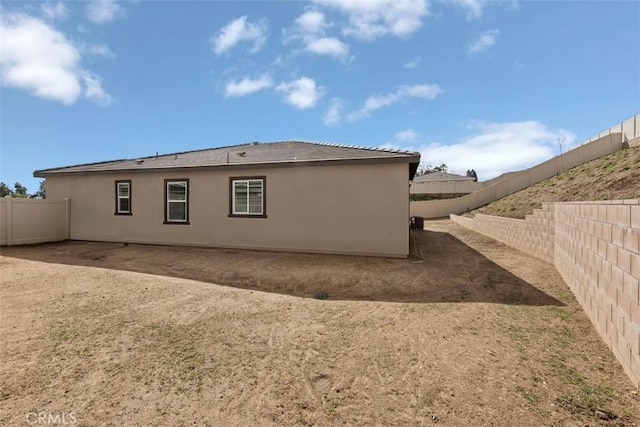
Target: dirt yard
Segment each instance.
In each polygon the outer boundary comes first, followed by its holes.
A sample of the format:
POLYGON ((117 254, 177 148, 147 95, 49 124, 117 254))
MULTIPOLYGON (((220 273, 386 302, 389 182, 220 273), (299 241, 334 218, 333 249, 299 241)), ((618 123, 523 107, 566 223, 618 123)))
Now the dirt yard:
POLYGON ((427 222, 425 231, 413 233, 413 256, 408 260, 77 242, 2 248, 0 266, 0 425, 34 425, 41 414, 83 426, 110 425, 197 426, 372 425, 640 426, 640 398, 552 266, 446 221, 427 222), (320 292, 329 294, 326 300, 312 298, 320 292))

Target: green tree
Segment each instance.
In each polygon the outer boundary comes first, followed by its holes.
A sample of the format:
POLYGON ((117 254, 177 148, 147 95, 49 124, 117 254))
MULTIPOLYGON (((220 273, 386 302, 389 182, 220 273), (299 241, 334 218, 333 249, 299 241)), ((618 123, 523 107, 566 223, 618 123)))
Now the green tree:
POLYGON ((29 197, 27 188, 19 183, 20 182, 16 182, 14 185, 13 197, 21 198, 25 198, 29 197))
POLYGON ((12 191, 5 182, 0 182, 0 197, 2 197, 11 196, 13 192, 12 191))
POLYGON ((28 193, 27 188, 18 182, 14 182, 14 187, 12 190, 5 182, 0 182, 0 197, 5 197, 9 196, 10 197, 23 198, 32 197, 28 193))
POLYGON ((47 181, 43 180, 39 182, 39 190, 29 196, 31 198, 41 199, 45 199, 46 197, 46 182, 47 181))
POLYGON ((444 163, 439 166, 435 166, 435 167, 429 164, 420 164, 416 173, 415 176, 419 176, 424 175, 435 172, 447 172, 448 168, 448 166, 444 163))

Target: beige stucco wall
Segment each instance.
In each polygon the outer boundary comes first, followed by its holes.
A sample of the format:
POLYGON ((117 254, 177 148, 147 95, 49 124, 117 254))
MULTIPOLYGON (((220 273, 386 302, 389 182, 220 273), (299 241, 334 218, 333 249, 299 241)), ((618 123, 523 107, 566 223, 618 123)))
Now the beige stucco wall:
POLYGON ((57 200, 48 199, 44 200, 16 198, 0 198, 0 245, 13 245, 60 241, 66 239, 68 234, 68 221, 69 201, 61 199, 57 200))
POLYGON ((96 174, 92 175, 47 177, 47 196, 54 198, 71 197, 71 239, 166 244, 173 244, 315 252, 322 252, 404 257, 408 255, 409 169, 407 163, 348 165, 195 171, 189 172, 96 174), (229 180, 231 176, 266 176, 266 218, 229 218, 229 180), (164 224, 164 179, 189 178, 189 225, 164 224), (132 179, 132 216, 114 215, 114 180, 132 179))
POLYGON ((480 182, 468 181, 433 181, 427 182, 415 181, 411 183, 410 194, 469 194, 482 188, 486 185, 480 182))
POLYGON ((599 334, 615 355, 636 387, 640 388, 640 199, 620 201, 574 202, 546 204, 524 220, 517 220, 477 214, 473 219, 452 215, 451 219, 461 225, 487 235, 539 258, 553 263, 594 325, 599 334))

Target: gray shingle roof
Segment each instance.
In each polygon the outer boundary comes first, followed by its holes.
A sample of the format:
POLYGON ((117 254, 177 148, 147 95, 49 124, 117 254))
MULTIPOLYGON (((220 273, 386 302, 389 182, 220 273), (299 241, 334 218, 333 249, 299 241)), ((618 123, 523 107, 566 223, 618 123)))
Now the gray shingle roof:
POLYGON ((202 168, 232 166, 240 167, 318 162, 353 161, 401 161, 417 165, 420 154, 415 152, 324 143, 312 141, 293 140, 289 141, 262 143, 252 143, 152 156, 135 159, 125 159, 38 170, 33 173, 37 178, 60 174, 129 171, 137 171, 184 168, 202 168))

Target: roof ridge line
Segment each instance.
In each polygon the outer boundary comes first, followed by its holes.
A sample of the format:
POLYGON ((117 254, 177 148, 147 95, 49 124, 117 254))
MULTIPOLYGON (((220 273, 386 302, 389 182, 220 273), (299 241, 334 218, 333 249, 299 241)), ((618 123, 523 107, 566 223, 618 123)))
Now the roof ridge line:
POLYGON ((62 169, 67 169, 75 167, 84 166, 90 166, 104 164, 112 163, 130 160, 131 159, 122 158, 124 159, 119 159, 104 161, 95 162, 83 163, 79 163, 77 164, 64 166, 47 168, 47 169, 36 170, 35 172, 44 172, 49 170, 62 169))
POLYGON ((341 148, 348 148, 371 151, 387 152, 391 153, 406 154, 415 154, 419 152, 415 151, 389 148, 375 147, 371 147, 360 145, 351 145, 340 143, 334 143, 321 141, 301 139, 291 139, 290 142, 299 142, 313 144, 318 145, 331 146, 341 148))
POLYGON ((124 159, 126 160, 145 159, 149 159, 158 157, 162 157, 173 156, 183 154, 187 154, 204 151, 216 150, 244 146, 253 144, 253 142, 247 142, 249 143, 244 143, 224 146, 204 148, 170 153, 153 155, 141 157, 137 157, 134 159, 124 159))
POLYGON ((81 163, 65 166, 36 170, 36 172, 44 172, 49 170, 60 169, 67 169, 75 167, 84 166, 91 166, 103 164, 126 161, 133 161, 139 159, 152 159, 160 157, 166 157, 197 152, 201 151, 205 151, 230 148, 254 144, 250 142, 248 143, 244 143, 233 145, 206 148, 161 154, 158 154, 146 156, 141 156, 133 158, 124 158, 112 160, 93 162, 81 163))
MULTIPOLYGON (((189 159, 191 157, 196 158, 200 156, 208 157, 208 154, 193 154, 196 153, 217 153, 210 155, 214 157, 222 155, 223 157, 225 152, 228 154, 235 149, 241 151, 243 147, 249 152, 251 147, 259 145, 264 146, 275 145, 273 146, 288 144, 301 144, 314 145, 354 150, 359 150, 360 153, 353 152, 349 154, 345 153, 343 156, 331 157, 340 158, 344 156, 357 158, 364 157, 376 158, 381 157, 395 158, 409 156, 419 156, 420 152, 411 152, 413 151, 360 146, 299 139, 286 140, 266 142, 261 143, 257 142, 250 142, 232 145, 174 152, 170 153, 145 156, 104 161, 74 164, 65 166, 34 170, 34 175, 69 171, 74 172, 79 169, 108 170, 125 170, 130 168, 126 164, 136 162, 139 164, 146 160, 162 159, 162 162, 168 162, 173 156, 174 160, 180 157, 189 159), (116 167, 121 163, 124 164, 121 168, 116 167), (377 154, 375 153, 387 153, 387 155, 377 154)), ((188 160, 187 163, 192 162, 194 160, 188 160)), ((322 153, 328 150, 321 150, 322 153)), ((310 149, 312 152, 317 150, 310 149)), ((261 152, 264 150, 257 150, 261 152)))

